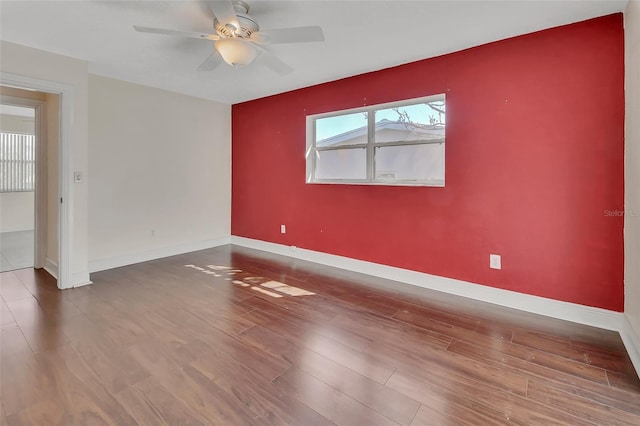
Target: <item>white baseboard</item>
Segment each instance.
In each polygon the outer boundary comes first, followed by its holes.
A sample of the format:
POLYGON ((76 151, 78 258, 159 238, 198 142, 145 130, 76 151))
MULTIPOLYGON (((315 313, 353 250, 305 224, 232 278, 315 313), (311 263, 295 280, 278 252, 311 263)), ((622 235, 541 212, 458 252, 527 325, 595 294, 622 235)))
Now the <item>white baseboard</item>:
POLYGON ((134 253, 108 258, 93 260, 89 262, 89 272, 92 273, 100 271, 129 265, 157 259, 210 248, 228 244, 230 243, 230 237, 223 237, 223 238, 201 241, 175 246, 158 248, 141 252, 134 253))
POLYGON ((640 377, 640 339, 638 335, 632 327, 625 315, 624 322, 622 329, 619 332, 628 354, 632 362, 639 377, 640 377))
POLYGON ((73 272, 71 278, 71 288, 75 288, 91 284, 94 283, 90 280, 89 273, 86 269, 85 271, 77 272, 73 272))
MULTIPOLYGON (((72 273, 71 280, 71 286, 65 288, 74 288, 90 284, 92 284, 92 281, 90 281, 88 271, 83 271, 81 272, 76 272, 72 273)), ((58 263, 52 259, 46 258, 44 268, 49 274, 57 280, 58 278, 58 263)))
POLYGON ((236 236, 231 236, 231 244, 242 246, 343 269, 401 282, 425 288, 533 313, 619 332, 638 374, 640 375, 640 343, 623 313, 535 296, 463 281, 360 260, 321 252, 236 236))
POLYGON ((17 226, 13 226, 9 228, 5 228, 0 230, 0 233, 25 232, 23 231, 34 231, 34 229, 33 224, 29 225, 17 226))
POLYGON ((44 269, 52 276, 57 280, 58 276, 58 263, 48 258, 45 258, 45 260, 44 269))

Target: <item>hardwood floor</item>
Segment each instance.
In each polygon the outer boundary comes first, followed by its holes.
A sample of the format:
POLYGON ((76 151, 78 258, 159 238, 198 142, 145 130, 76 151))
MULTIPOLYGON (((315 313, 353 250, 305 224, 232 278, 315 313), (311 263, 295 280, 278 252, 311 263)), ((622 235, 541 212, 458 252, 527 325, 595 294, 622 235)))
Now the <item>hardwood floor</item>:
POLYGON ((489 425, 493 424, 640 425, 640 384, 617 333, 525 313, 353 273, 234 246, 227 246, 92 274, 94 285, 63 291, 56 290, 54 281, 44 271, 22 270, 1 274, 1 425, 288 425, 489 425))

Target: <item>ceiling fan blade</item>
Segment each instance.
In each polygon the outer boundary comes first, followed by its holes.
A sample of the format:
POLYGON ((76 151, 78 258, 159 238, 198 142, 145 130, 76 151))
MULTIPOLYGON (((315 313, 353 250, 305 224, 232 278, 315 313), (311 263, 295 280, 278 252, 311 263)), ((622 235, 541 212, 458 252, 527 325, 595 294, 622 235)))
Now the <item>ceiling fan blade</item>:
POLYGON ((237 29, 241 28, 233 5, 232 0, 214 0, 212 1, 208 1, 206 2, 213 13, 221 24, 225 25, 229 24, 233 25, 237 29))
POLYGON ((259 61, 272 70, 281 75, 285 75, 291 73, 294 69, 262 47, 256 44, 253 44, 257 49, 260 52, 259 61))
POLYGON ((222 58, 216 50, 214 50, 200 65, 197 69, 197 71, 211 71, 215 69, 219 65, 223 62, 222 58))
POLYGON ((214 34, 182 31, 167 29, 149 27, 145 27, 139 26, 134 25, 133 28, 139 32, 159 34, 192 38, 210 40, 216 41, 220 38, 218 35, 214 34))
POLYGON ((300 43, 307 42, 320 42, 325 40, 322 28, 318 26, 308 26, 306 27, 299 27, 267 30, 263 30, 256 32, 251 35, 251 40, 257 43, 264 44, 300 43))

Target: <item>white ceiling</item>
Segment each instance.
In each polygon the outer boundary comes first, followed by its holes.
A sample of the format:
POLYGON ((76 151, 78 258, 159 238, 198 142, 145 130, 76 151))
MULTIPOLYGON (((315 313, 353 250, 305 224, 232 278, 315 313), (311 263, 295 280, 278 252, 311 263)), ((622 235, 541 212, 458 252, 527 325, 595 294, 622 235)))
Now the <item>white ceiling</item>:
POLYGON ((248 0, 251 15, 258 21, 262 29, 316 25, 323 26, 326 41, 322 43, 273 45, 268 48, 296 70, 283 77, 257 63, 238 71, 224 64, 212 71, 195 71, 213 50, 213 42, 134 32, 132 25, 139 25, 212 33, 212 25, 200 3, 191 1, 4 1, 0 1, 0 39, 88 61, 91 73, 231 104, 447 53, 505 38, 625 10, 626 0, 455 1, 284 1, 248 0))

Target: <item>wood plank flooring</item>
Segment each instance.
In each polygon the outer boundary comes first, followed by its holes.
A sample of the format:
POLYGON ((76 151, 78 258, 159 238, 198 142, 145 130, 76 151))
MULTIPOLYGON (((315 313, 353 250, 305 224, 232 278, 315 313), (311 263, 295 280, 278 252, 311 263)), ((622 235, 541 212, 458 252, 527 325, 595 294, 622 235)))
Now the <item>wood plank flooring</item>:
POLYGON ((494 424, 549 425, 640 425, 640 382, 617 333, 547 318, 240 247, 226 246, 92 274, 94 285, 58 292, 52 278, 43 271, 21 270, 1 274, 0 425, 366 425, 490 425, 494 424))

